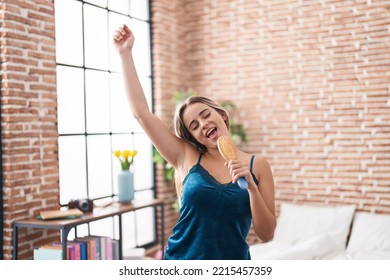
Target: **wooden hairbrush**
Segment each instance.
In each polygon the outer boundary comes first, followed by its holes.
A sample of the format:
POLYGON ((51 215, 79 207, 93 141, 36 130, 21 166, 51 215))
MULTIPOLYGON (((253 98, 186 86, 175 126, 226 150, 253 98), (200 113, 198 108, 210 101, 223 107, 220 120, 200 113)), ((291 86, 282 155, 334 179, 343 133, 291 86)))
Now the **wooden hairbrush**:
MULTIPOLYGON (((230 137, 226 136, 220 136, 217 141, 218 149, 224 159, 227 161, 236 159, 236 147, 233 141, 230 137)), ((240 177, 237 181, 240 188, 244 190, 248 189, 248 182, 242 177, 240 177)))

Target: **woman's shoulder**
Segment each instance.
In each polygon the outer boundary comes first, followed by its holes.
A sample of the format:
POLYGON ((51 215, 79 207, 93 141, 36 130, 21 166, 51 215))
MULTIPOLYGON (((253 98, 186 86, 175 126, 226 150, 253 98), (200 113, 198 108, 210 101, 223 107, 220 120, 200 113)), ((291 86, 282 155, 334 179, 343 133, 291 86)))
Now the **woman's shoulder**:
POLYGON ((262 157, 259 155, 253 155, 254 159, 254 163, 259 167, 261 168, 262 167, 269 167, 269 163, 267 159, 263 157, 262 157))
POLYGON ((260 155, 256 154, 246 154, 251 158, 251 162, 252 172, 254 172, 257 178, 258 177, 263 173, 266 172, 270 169, 270 166, 268 160, 260 155))
POLYGON ((247 152, 242 152, 242 158, 245 159, 250 159, 250 161, 253 161, 253 166, 255 166, 255 164, 258 168, 265 167, 269 166, 268 160, 260 155, 256 154, 246 153, 247 152))
POLYGON ((252 171, 258 179, 263 180, 267 178, 272 178, 272 173, 270 165, 267 159, 260 156, 255 155, 254 160, 253 167, 253 171, 252 171))

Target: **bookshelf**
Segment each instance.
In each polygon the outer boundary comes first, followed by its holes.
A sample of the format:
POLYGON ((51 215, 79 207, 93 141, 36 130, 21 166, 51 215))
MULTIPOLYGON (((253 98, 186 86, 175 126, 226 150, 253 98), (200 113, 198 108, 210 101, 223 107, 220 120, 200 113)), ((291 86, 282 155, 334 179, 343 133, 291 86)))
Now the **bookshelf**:
MULTIPOLYGON (((86 213, 82 217, 73 219, 42 220, 35 218, 26 219, 14 221, 13 226, 13 259, 18 260, 18 232, 20 228, 29 228, 52 229, 61 231, 62 259, 66 260, 67 238, 70 231, 77 226, 113 216, 118 216, 119 224, 119 256, 121 260, 123 258, 122 237, 123 234, 122 229, 122 215, 126 213, 150 207, 156 209, 159 207, 161 211, 161 221, 162 229, 164 229, 164 205, 162 199, 155 199, 148 201, 134 201, 129 204, 124 204, 115 202, 103 208, 95 208, 92 213, 86 213)), ((164 237, 164 230, 161 230, 161 245, 163 251, 165 242, 164 237)))

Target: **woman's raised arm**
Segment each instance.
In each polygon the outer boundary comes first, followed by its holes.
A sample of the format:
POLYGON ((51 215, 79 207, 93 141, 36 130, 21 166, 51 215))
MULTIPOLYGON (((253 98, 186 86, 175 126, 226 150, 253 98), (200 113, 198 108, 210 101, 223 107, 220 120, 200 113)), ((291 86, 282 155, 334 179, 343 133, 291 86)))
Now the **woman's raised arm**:
POLYGON ((136 71, 132 54, 132 49, 134 42, 134 36, 131 30, 125 25, 124 25, 117 29, 114 35, 113 41, 121 59, 124 83, 128 101, 133 114, 150 139, 153 144, 164 158, 174 166, 177 167, 183 159, 186 143, 180 139, 156 116, 150 111, 142 88, 136 71))

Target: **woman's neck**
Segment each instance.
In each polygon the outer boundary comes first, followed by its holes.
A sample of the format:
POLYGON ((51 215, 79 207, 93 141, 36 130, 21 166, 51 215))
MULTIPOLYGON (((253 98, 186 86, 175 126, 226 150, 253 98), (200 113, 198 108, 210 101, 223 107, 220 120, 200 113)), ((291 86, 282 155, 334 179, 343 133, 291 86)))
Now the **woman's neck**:
POLYGON ((218 161, 222 159, 223 161, 223 158, 218 149, 219 148, 214 148, 216 149, 208 149, 208 151, 202 156, 205 157, 213 161, 218 161))

